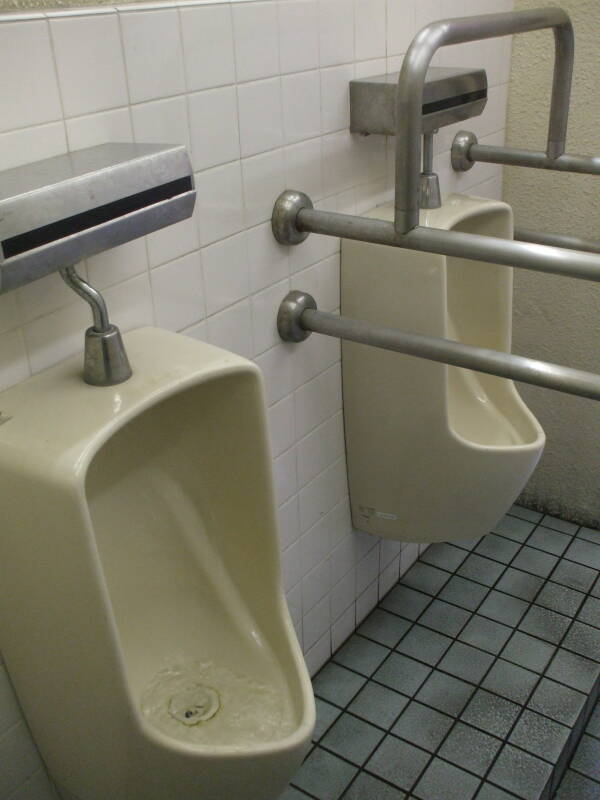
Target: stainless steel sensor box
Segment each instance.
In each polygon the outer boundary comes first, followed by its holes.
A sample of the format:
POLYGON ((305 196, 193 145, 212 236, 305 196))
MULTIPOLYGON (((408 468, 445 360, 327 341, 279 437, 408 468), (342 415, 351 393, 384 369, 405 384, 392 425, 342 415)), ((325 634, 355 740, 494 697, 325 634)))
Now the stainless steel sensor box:
MULTIPOLYGON (((484 69, 430 67, 427 72, 423 95, 422 120, 422 133, 429 133, 441 127, 479 115, 483 112, 487 101, 487 76, 484 69)), ((352 133, 396 135, 396 94, 399 76, 397 72, 383 75, 350 81, 350 102, 351 120, 350 129, 352 133)))
POLYGON ((11 290, 92 255, 187 218, 193 213, 195 197, 192 169, 185 147, 176 145, 110 143, 43 160, 0 173, 0 293, 11 290))

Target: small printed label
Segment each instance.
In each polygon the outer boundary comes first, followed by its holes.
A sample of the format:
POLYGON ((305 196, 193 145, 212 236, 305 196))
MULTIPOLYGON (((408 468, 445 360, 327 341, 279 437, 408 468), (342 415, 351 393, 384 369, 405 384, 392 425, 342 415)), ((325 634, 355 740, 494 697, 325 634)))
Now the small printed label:
POLYGON ((376 517, 380 519, 391 520, 397 520, 398 516, 392 513, 379 511, 372 507, 359 506, 359 510, 362 516, 368 519, 372 517, 376 517))
POLYGON ((397 520, 398 516, 392 513, 388 513, 384 512, 376 511, 375 516, 381 519, 392 520, 397 520))

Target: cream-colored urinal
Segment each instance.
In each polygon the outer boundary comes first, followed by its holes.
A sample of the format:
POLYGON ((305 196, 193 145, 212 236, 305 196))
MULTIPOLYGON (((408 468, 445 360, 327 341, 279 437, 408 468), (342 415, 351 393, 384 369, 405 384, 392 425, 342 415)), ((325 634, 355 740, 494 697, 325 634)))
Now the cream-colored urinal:
MULTIPOLYGON (((444 541, 473 538, 486 534, 518 497, 541 455, 546 440, 540 425, 522 401, 512 381, 344 341, 342 352, 345 426, 352 516, 355 527, 388 538, 410 541, 444 541)), ((511 350, 512 268, 344 239, 342 249, 342 314, 374 323, 455 340, 481 347, 507 351, 511 350)), ((456 231, 512 238, 512 209, 502 202, 452 195, 440 209, 421 211, 421 225, 456 231)), ((367 215, 393 221, 393 206, 379 207, 367 215)))
POLYGON ((125 337, 135 376, 122 385, 106 388, 90 387, 81 380, 79 355, 0 394, 0 491, 2 514, 0 586, 0 647, 39 749, 63 796, 80 800, 275 800, 302 761, 315 723, 312 690, 281 590, 275 510, 262 385, 258 369, 243 358, 179 335, 155 329, 141 329, 125 337))

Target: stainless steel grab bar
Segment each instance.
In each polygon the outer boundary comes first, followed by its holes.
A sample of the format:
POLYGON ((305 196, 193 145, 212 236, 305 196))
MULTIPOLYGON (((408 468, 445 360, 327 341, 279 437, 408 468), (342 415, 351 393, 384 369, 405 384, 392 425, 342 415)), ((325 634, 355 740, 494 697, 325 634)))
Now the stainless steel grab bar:
POLYGON ((272 220, 272 227, 275 238, 282 244, 297 244, 303 241, 311 232, 391 246, 509 266, 593 281, 600 281, 600 256, 580 251, 522 241, 513 241, 497 237, 479 235, 420 226, 399 237, 392 222, 314 209, 310 197, 300 192, 288 190, 280 195, 275 204, 272 220))
POLYGON ((401 353, 526 383, 590 399, 600 400, 600 376, 576 369, 489 349, 481 348, 454 341, 395 329, 319 311, 314 299, 310 294, 299 291, 290 291, 280 305, 277 320, 278 330, 282 339, 287 342, 301 342, 314 332, 366 345, 401 353))
POLYGON ((423 89, 427 70, 436 51, 442 46, 463 43, 553 27, 555 36, 555 62, 546 155, 549 159, 556 159, 564 153, 574 57, 574 39, 572 26, 569 17, 562 9, 548 7, 530 10, 444 20, 428 25, 417 34, 405 56, 400 74, 397 91, 395 224, 397 235, 403 235, 417 226, 419 221, 419 181, 421 158, 421 122, 423 89))
POLYGON ((451 161, 454 171, 468 171, 477 162, 482 162, 513 166, 519 166, 565 172, 570 172, 582 174, 600 175, 600 157, 564 153, 556 158, 552 158, 542 151, 479 144, 476 136, 472 133, 465 131, 460 131, 455 137, 451 150, 451 161))
POLYGON ((600 254, 600 240, 585 239, 580 237, 552 233, 533 231, 515 226, 514 235, 514 239, 518 241, 532 243, 578 251, 600 254))

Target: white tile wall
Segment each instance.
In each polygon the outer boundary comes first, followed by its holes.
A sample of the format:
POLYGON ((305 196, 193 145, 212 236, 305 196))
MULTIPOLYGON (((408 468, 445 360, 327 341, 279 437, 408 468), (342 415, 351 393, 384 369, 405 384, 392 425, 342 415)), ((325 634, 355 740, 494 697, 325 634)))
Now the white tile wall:
MULTIPOLYGON (((207 340, 256 359, 265 377, 280 521, 283 577, 291 614, 311 672, 317 670, 418 556, 417 545, 383 542, 351 529, 343 448, 339 342, 315 336, 299 347, 279 342, 274 324, 277 305, 290 286, 311 290, 322 308, 336 309, 339 302, 339 241, 313 236, 292 251, 275 243, 268 223, 274 198, 286 186, 307 191, 319 207, 357 214, 392 197, 393 141, 349 135, 348 80, 397 68, 416 28, 439 17, 509 9, 513 0, 280 0, 213 2, 200 1, 0 17, 0 72, 3 77, 0 122, 0 169, 110 140, 179 141, 189 145, 199 194, 194 219, 91 259, 80 268, 105 293, 114 319, 125 329, 151 323, 207 340)), ((80 349, 89 313, 84 305, 53 276, 0 299, 0 390, 80 349)), ((0 666, 0 800, 44 800, 53 796, 4 671, 0 666)), ((485 141, 503 141, 511 42, 497 40, 448 49, 437 62, 487 67, 491 88, 486 114, 468 124, 485 141)), ((493 196, 500 195, 500 169, 484 164, 457 178, 450 170, 448 152, 454 131, 445 128, 436 139, 436 163, 445 193, 456 188, 493 196)))

